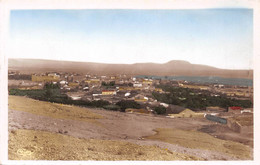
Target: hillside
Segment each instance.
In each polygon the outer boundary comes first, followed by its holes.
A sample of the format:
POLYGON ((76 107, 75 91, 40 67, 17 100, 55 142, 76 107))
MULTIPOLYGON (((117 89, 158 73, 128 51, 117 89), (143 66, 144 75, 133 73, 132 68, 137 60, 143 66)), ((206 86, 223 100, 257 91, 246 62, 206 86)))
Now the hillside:
POLYGON ((9 59, 8 66, 9 64, 9 70, 18 70, 22 72, 33 73, 51 71, 74 72, 86 74, 90 73, 100 75, 113 75, 117 74, 138 75, 147 75, 170 76, 216 76, 234 78, 248 78, 252 79, 253 75, 253 70, 233 70, 221 69, 209 66, 204 65, 192 64, 186 61, 174 60, 163 64, 153 63, 147 63, 125 64, 110 64, 100 63, 82 62, 60 61, 51 60, 29 59, 9 59))
POLYGON ((173 119, 159 116, 145 115, 130 113, 125 113, 100 109, 85 108, 80 107, 53 103, 35 100, 26 97, 16 96, 9 96, 8 124, 9 130, 9 159, 12 160, 252 160, 253 156, 253 149, 248 142, 253 143, 253 135, 237 133, 228 129, 227 126, 215 123, 203 118, 177 118, 173 119), (206 126, 213 135, 199 131, 206 126))

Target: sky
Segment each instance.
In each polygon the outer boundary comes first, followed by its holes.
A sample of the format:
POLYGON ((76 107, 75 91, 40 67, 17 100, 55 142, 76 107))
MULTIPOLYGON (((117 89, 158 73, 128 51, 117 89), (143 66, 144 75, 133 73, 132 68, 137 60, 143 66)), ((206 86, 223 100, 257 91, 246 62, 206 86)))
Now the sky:
POLYGON ((148 62, 159 63, 165 63, 172 60, 184 60, 196 64, 201 64, 213 66, 218 68, 233 69, 252 69, 253 57, 253 9, 225 9, 161 10, 118 10, 92 9, 90 10, 12 10, 10 16, 10 25, 9 58, 23 58, 46 59, 73 61, 100 62, 101 63, 120 63, 127 64, 148 62))

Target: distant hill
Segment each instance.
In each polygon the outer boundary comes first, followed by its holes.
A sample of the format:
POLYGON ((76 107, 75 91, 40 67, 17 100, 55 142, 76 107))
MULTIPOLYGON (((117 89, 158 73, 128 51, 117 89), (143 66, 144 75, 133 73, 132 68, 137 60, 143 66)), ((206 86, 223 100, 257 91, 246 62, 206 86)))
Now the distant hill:
POLYGON ((50 60, 30 59, 9 59, 8 63, 9 65, 9 70, 17 70, 22 72, 33 73, 52 71, 72 72, 79 73, 88 74, 90 73, 100 75, 113 75, 117 74, 138 75, 147 75, 170 76, 216 76, 232 78, 246 78, 253 79, 253 70, 235 70, 221 69, 205 65, 192 64, 186 61, 174 60, 168 62, 163 64, 153 63, 147 63, 125 64, 109 64, 101 63, 83 62, 61 61, 50 60))

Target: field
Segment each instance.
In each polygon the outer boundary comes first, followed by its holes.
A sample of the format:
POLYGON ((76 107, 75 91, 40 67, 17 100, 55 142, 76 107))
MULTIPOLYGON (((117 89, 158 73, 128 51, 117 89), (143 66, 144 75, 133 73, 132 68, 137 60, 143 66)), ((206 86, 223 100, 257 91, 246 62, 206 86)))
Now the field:
POLYGON ((180 118, 172 119, 161 116, 155 116, 117 112, 100 109, 80 108, 81 107, 39 101, 19 96, 9 96, 9 159, 14 160, 108 160, 252 160, 252 146, 248 145, 248 141, 252 141, 253 137, 233 132, 226 127, 220 124, 216 124, 203 118, 180 118), (207 128, 208 133, 201 132, 202 128, 207 128), (212 134, 212 127, 214 129, 212 134))

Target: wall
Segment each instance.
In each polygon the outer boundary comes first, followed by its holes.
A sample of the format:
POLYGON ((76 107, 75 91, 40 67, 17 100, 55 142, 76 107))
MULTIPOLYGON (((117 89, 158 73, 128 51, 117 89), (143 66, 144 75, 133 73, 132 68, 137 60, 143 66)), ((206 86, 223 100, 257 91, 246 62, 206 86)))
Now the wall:
POLYGON ((59 78, 55 76, 42 76, 32 75, 32 81, 36 82, 40 82, 47 81, 45 82, 58 81, 59 79, 59 78))
POLYGON ((205 117, 209 120, 217 122, 224 124, 227 124, 227 120, 226 119, 211 115, 206 115, 205 117))
POLYGON ((242 126, 237 122, 233 120, 228 120, 227 124, 230 129, 236 132, 246 134, 253 133, 253 125, 251 126, 242 126))

